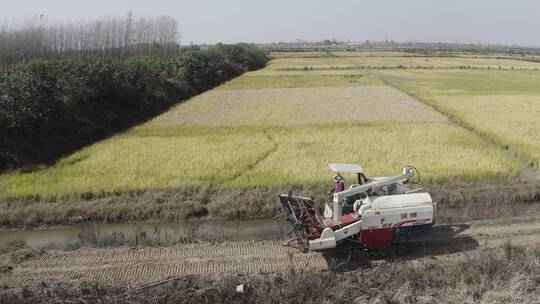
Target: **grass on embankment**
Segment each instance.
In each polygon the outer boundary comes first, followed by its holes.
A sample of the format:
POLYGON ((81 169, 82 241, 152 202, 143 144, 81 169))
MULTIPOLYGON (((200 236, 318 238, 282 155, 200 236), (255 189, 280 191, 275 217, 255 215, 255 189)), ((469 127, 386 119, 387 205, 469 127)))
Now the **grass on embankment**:
POLYGON ((379 71, 384 78, 396 86, 453 117, 461 123, 472 128, 499 145, 505 147, 510 147, 520 158, 533 164, 538 164, 540 157, 540 72, 532 71, 443 71, 439 70, 419 71, 379 71))

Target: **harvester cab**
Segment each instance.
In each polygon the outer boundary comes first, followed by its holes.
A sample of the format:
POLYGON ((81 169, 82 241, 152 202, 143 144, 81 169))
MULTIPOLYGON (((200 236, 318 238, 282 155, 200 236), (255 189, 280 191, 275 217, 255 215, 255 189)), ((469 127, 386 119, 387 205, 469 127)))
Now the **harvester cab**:
POLYGON ((365 248, 380 248, 429 238, 434 220, 434 213, 436 206, 429 193, 421 192, 421 188, 412 189, 409 185, 419 183, 419 172, 412 166, 404 167, 399 175, 383 177, 366 177, 362 167, 354 164, 329 164, 330 170, 340 174, 356 174, 357 181, 341 191, 334 192, 330 202, 326 202, 322 215, 311 198, 295 196, 290 192, 279 196, 280 206, 280 218, 286 221, 292 226, 288 234, 293 236, 283 245, 296 247, 304 252, 334 248, 344 241, 351 241, 365 248))

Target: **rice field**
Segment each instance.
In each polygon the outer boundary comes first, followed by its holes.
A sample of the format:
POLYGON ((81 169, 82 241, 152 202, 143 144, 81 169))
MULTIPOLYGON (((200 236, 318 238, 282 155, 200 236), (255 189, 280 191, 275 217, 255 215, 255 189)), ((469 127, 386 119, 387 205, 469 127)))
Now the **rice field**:
POLYGON ((5 175, 0 179, 0 187, 11 197, 63 197, 75 194, 84 195, 91 193, 97 195, 135 191, 148 189, 182 188, 221 183, 233 179, 273 148, 273 144, 263 132, 254 132, 250 130, 196 129, 176 130, 173 134, 165 132, 130 132, 124 135, 116 136, 73 154, 51 167, 25 174, 14 173, 5 175))
POLYGON ((301 57, 297 58, 277 58, 271 61, 267 68, 273 70, 299 69, 303 69, 307 70, 312 69, 334 69, 355 68, 356 64, 355 58, 337 57, 326 57, 304 58, 301 57))
POLYGON ((324 87, 274 89, 214 90, 194 98, 190 101, 179 105, 148 123, 152 127, 180 125, 185 126, 233 126, 250 125, 267 126, 314 125, 319 124, 392 122, 446 122, 447 118, 432 109, 400 91, 388 86, 372 86, 324 87))
MULTIPOLYGON (((212 187, 241 189, 302 187, 307 186, 326 187, 331 184, 331 173, 327 167, 329 162, 350 162, 362 164, 369 175, 384 175, 398 173, 403 165, 413 164, 421 171, 424 182, 441 183, 453 179, 468 181, 500 180, 519 173, 521 167, 502 150, 486 143, 477 136, 452 122, 430 106, 456 116, 493 137, 499 136, 511 145, 535 155, 540 151, 537 114, 540 72, 485 70, 387 70, 381 71, 359 70, 286 70, 304 65, 323 67, 331 65, 346 66, 364 60, 377 60, 386 64, 426 59, 398 57, 358 57, 345 58, 292 58, 274 59, 267 68, 247 74, 178 105, 147 123, 78 151, 54 164, 29 172, 12 172, 0 176, 0 197, 48 199, 171 188, 212 187), (422 102, 385 83, 383 79, 419 98, 422 102)), ((522 64, 532 68, 532 63, 511 60, 492 62, 486 59, 473 59, 486 64, 522 64)), ((452 58, 449 64, 460 64, 470 59, 452 58)), ((428 58, 433 63, 442 64, 439 58, 428 58)))
POLYGON ((1 176, 0 185, 9 197, 36 197, 45 198, 92 194, 99 195, 157 189, 215 186, 245 188, 301 187, 311 185, 324 187, 331 184, 331 173, 326 164, 333 162, 346 162, 361 163, 370 175, 398 174, 404 165, 413 164, 420 169, 425 182, 441 182, 455 178, 462 180, 499 179, 518 170, 516 164, 501 152, 489 148, 462 129, 443 123, 384 123, 368 125, 347 124, 265 128, 257 127, 173 128, 137 129, 127 134, 115 137, 82 150, 60 161, 57 165, 30 173, 14 173, 1 176))
POLYGON ((498 144, 512 148, 522 159, 535 163, 540 162, 540 72, 534 71, 453 71, 384 71, 380 73, 392 83, 439 108, 488 137, 498 144))
POLYGON ((310 58, 323 57, 331 55, 331 53, 324 51, 308 51, 286 52, 282 52, 276 51, 278 52, 270 52, 269 55, 270 58, 310 58))
POLYGON ((270 52, 270 58, 305 58, 328 57, 387 57, 410 56, 413 54, 399 51, 377 50, 362 50, 360 51, 315 51, 307 52, 309 51, 287 52, 270 52))
POLYGON ((260 89, 267 88, 286 88, 309 87, 336 87, 357 86, 384 85, 380 79, 369 74, 352 71, 345 73, 338 74, 314 72, 281 72, 269 73, 256 71, 248 73, 243 77, 239 77, 228 82, 219 88, 230 90, 260 89))
POLYGON ((322 187, 332 185, 331 173, 326 165, 333 162, 356 163, 362 164, 368 175, 383 176, 399 174, 402 167, 408 164, 414 164, 421 171, 423 182, 442 183, 452 179, 461 180, 476 180, 481 179, 498 180, 518 171, 518 167, 500 151, 490 149, 461 128, 442 123, 383 123, 370 125, 325 125, 296 128, 278 129, 269 134, 277 144, 277 150, 248 171, 232 181, 232 186, 249 188, 256 187, 296 187, 309 185, 322 187))
POLYGON ((296 69, 343 69, 366 68, 428 68, 432 69, 436 68, 447 69, 455 68, 504 69, 528 69, 532 70, 540 68, 540 63, 511 59, 480 58, 460 57, 390 57, 360 57, 311 58, 280 58, 273 60, 269 66, 269 69, 279 70, 296 69))
POLYGON ((379 50, 367 51, 361 50, 363 51, 335 51, 331 52, 332 55, 340 57, 405 57, 414 55, 415 54, 405 52, 397 51, 379 50))

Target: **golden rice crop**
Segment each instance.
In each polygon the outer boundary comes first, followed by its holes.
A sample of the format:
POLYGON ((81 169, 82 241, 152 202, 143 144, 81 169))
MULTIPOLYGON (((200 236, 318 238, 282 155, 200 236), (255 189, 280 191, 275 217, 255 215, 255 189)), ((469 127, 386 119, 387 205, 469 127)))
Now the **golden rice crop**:
POLYGON ((465 72, 451 71, 384 71, 382 75, 392 82, 453 116, 503 146, 509 146, 525 160, 533 162, 540 162, 540 72, 512 71, 469 71, 465 72))
POLYGON ((323 57, 328 56, 329 53, 324 51, 303 51, 301 52, 270 52, 269 55, 270 58, 308 58, 323 57))
POLYGON ((534 162, 540 161, 540 96, 536 95, 517 95, 452 96, 438 96, 434 97, 439 103, 444 105, 446 110, 453 113, 462 120, 473 126, 482 133, 486 134, 496 142, 506 146, 510 146, 514 150, 524 159, 534 162))
POLYGON ((369 57, 365 58, 354 58, 353 60, 358 66, 393 67, 401 66, 414 68, 415 67, 440 68, 458 68, 462 67, 481 68, 488 68, 498 69, 499 67, 507 69, 512 68, 527 68, 531 69, 536 68, 540 68, 540 63, 530 62, 511 59, 478 58, 445 57, 369 57))
POLYGON ((453 178, 469 180, 497 179, 517 172, 517 165, 502 152, 486 146, 462 129, 443 123, 385 123, 367 125, 349 124, 266 128, 262 127, 168 128, 138 128, 125 135, 115 137, 82 150, 62 160, 54 166, 28 173, 14 173, 3 175, 0 179, 0 186, 8 197, 65 197, 90 193, 101 195, 150 189, 183 188, 193 186, 225 185, 238 188, 267 187, 290 187, 308 185, 324 186, 329 183, 330 172, 326 164, 333 162, 349 162, 362 164, 370 175, 398 174, 403 165, 413 164, 419 168, 425 181, 441 182, 453 178))
POLYGON ((491 180, 502 179, 517 172, 519 167, 501 151, 492 148, 480 142, 472 135, 464 129, 447 124, 435 123, 416 123, 400 124, 390 123, 365 126, 361 125, 345 125, 289 128, 277 130, 269 134, 277 146, 277 150, 259 163, 251 170, 241 175, 229 184, 238 187, 288 187, 310 185, 332 185, 331 172, 327 164, 335 162, 356 163, 361 164, 369 176, 382 176, 399 174, 404 165, 414 164, 420 171, 425 182, 444 182, 451 179, 464 180, 491 180))
POLYGON ((404 57, 413 56, 414 54, 404 52, 396 51, 384 51, 380 50, 382 51, 335 51, 331 52, 332 55, 340 57, 404 57))
POLYGON ((210 131, 198 129, 176 131, 173 136, 169 133, 162 134, 149 132, 141 133, 133 132, 127 135, 117 136, 84 149, 62 160, 56 165, 29 173, 16 173, 4 174, 0 179, 0 187, 8 197, 25 197, 29 196, 58 197, 89 193, 99 194, 179 187, 184 187, 222 183, 234 178, 267 153, 273 147, 273 143, 261 132, 253 132, 246 130, 237 133, 235 130, 225 131, 217 129, 210 131))

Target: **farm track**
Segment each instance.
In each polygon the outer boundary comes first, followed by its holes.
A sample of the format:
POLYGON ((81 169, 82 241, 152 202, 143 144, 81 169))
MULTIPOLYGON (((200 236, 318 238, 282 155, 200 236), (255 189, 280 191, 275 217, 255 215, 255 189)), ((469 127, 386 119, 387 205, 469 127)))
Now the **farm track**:
MULTIPOLYGON (((292 268, 297 269, 309 268, 322 270, 328 267, 323 255, 314 253, 302 254, 291 248, 282 247, 279 242, 271 241, 260 241, 258 242, 238 242, 218 244, 198 244, 167 248, 148 248, 131 250, 126 248, 55 253, 49 254, 28 260, 18 265, 13 272, 0 276, 0 286, 14 287, 43 282, 70 281, 84 279, 92 279, 125 286, 135 286, 158 281, 171 277, 194 274, 199 275, 210 275, 226 273, 282 272, 292 268)), ((0 264, 7 263, 7 257, 0 257, 0 264)))
MULTIPOLYGON (((284 272, 295 269, 327 270, 336 260, 336 255, 329 253, 324 254, 316 253, 302 254, 294 249, 281 246, 279 241, 258 241, 256 242, 233 242, 217 244, 194 244, 165 248, 152 248, 132 249, 128 248, 106 249, 91 249, 62 252, 50 252, 38 257, 31 258, 17 265, 11 265, 15 269, 0 274, 0 286, 12 288, 39 283, 67 282, 81 280, 96 280, 115 285, 135 287, 161 281, 171 277, 190 275, 209 276, 234 273, 242 274, 254 273, 284 272)), ((527 220, 521 222, 488 226, 452 225, 435 227, 433 240, 427 243, 425 248, 417 246, 403 258, 418 258, 424 256, 436 256, 441 259, 451 259, 460 253, 478 248, 496 248, 502 246, 509 240, 516 245, 540 244, 540 222, 527 220)), ((7 254, 0 257, 0 266, 9 264, 7 254)))

